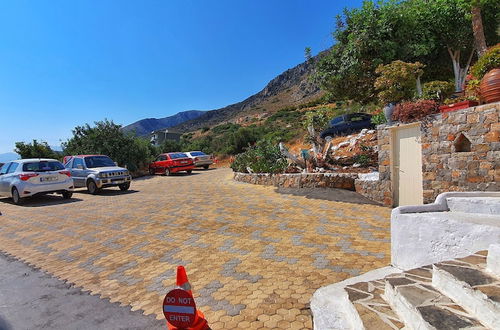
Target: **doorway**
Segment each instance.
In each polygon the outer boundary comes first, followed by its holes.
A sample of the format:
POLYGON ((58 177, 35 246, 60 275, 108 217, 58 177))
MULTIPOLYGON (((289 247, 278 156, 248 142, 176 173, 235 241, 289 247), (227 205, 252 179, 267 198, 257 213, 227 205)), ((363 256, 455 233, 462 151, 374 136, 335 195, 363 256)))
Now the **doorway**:
POLYGON ((411 205, 419 205, 423 204, 423 191, 422 158, 421 135, 420 123, 394 127, 392 136, 393 146, 393 167, 392 169, 394 186, 394 202, 396 206, 411 205))

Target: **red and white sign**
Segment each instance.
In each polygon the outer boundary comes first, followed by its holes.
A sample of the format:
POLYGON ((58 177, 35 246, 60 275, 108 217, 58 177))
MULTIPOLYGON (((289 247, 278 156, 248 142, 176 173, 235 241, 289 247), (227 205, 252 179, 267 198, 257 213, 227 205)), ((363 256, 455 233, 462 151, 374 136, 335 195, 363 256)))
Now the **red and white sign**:
POLYGON ((194 322, 196 317, 196 307, 194 299, 192 295, 188 292, 184 290, 180 289, 175 289, 169 292, 168 292, 164 299, 163 304, 163 312, 165 317, 168 322, 176 327, 181 328, 187 328, 191 326, 194 322))

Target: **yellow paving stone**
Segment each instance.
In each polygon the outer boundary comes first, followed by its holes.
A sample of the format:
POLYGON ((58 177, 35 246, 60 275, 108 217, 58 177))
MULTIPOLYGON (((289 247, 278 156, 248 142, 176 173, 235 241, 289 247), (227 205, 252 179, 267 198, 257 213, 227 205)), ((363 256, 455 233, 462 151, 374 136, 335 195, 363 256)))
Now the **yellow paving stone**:
POLYGON ((37 200, 27 201, 28 208, 1 202, 3 216, 0 231, 0 250, 65 281, 72 283, 93 295, 97 295, 163 319, 161 303, 166 292, 175 286, 175 269, 180 263, 186 267, 199 309, 204 312, 213 328, 236 329, 243 325, 247 328, 312 328, 312 321, 308 304, 316 288, 389 264, 389 209, 376 206, 310 199, 300 196, 278 194, 274 188, 233 182, 230 170, 195 171, 196 175, 158 176, 135 180, 130 192, 110 194, 106 191, 96 196, 76 191, 74 203, 65 203, 58 197, 40 197, 45 206, 33 208, 37 200))

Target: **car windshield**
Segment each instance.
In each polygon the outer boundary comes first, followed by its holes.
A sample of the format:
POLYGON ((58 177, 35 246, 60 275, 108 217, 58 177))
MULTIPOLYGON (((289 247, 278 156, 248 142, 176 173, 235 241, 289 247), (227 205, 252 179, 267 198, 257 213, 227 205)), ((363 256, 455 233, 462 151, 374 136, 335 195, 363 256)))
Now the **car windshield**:
POLYGON ((114 167, 116 166, 112 159, 106 156, 91 156, 89 157, 85 157, 85 163, 87 168, 110 167, 114 167))
POLYGON ((193 156, 202 156, 206 155, 205 153, 197 151, 198 152, 191 152, 190 154, 193 156))
POLYGON ((169 154, 171 159, 187 158, 187 155, 184 153, 173 153, 169 154))
POLYGON ((26 172, 39 172, 54 171, 63 170, 65 169, 63 165, 59 162, 57 161, 38 161, 36 162, 32 162, 24 163, 23 166, 23 171, 26 172))
POLYGON ((339 117, 337 117, 331 120, 331 125, 337 125, 342 123, 343 121, 343 117, 341 116, 339 117))

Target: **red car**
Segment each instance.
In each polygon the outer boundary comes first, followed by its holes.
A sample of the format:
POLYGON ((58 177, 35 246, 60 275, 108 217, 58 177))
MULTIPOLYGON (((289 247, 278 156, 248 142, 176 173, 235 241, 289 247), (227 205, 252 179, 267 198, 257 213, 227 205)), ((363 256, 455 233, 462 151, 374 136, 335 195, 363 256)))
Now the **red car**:
POLYGON ((183 153, 177 152, 170 153, 160 154, 154 162, 149 165, 149 172, 151 175, 158 174, 163 174, 167 176, 173 173, 176 173, 181 171, 185 171, 190 175, 195 166, 194 165, 193 160, 183 153))

